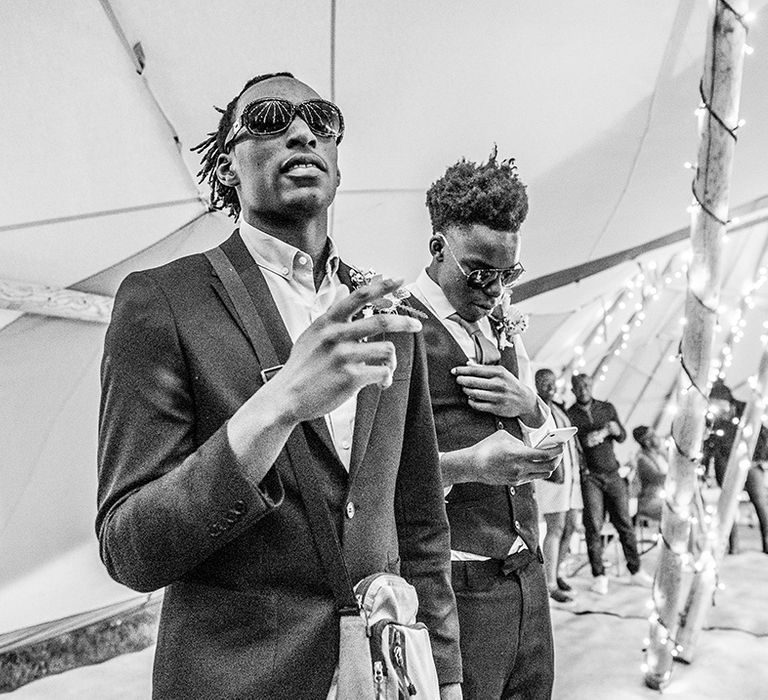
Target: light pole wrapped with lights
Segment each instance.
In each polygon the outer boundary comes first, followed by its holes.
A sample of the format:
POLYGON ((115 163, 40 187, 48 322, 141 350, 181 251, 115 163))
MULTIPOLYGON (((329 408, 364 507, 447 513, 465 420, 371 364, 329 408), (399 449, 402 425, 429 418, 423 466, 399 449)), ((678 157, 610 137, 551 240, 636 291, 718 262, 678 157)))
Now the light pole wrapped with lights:
POLYGON ((738 113, 746 35, 747 0, 717 0, 709 23, 703 75, 700 85, 701 104, 698 110, 700 143, 692 188, 694 200, 691 206, 691 257, 685 306, 685 322, 679 353, 681 368, 677 402, 679 410, 672 424, 672 446, 661 525, 662 549, 653 589, 653 610, 650 620, 650 631, 644 668, 646 686, 659 689, 665 686, 671 678, 673 658, 683 650, 676 637, 687 612, 685 606, 693 572, 714 581, 715 563, 711 530, 700 527, 705 515, 697 472, 699 465, 709 387, 709 374, 721 279, 721 249, 727 223, 730 184, 737 129, 740 125, 738 113))

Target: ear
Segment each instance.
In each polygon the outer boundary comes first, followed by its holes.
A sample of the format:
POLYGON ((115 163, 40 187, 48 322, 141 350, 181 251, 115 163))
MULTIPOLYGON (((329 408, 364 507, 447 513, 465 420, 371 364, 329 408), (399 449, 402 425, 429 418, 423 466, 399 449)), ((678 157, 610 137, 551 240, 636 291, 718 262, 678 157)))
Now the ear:
POLYGON ((429 241, 429 250, 434 260, 442 261, 444 257, 444 249, 445 243, 443 233, 435 231, 429 241))
POLYGON ((234 187, 240 183, 239 177, 235 169, 231 152, 229 153, 222 153, 218 156, 215 170, 217 178, 223 185, 230 187, 234 187))
POLYGON ((336 175, 337 183, 337 187, 339 187, 341 183, 341 178, 342 176, 341 171, 337 166, 337 177, 336 175))

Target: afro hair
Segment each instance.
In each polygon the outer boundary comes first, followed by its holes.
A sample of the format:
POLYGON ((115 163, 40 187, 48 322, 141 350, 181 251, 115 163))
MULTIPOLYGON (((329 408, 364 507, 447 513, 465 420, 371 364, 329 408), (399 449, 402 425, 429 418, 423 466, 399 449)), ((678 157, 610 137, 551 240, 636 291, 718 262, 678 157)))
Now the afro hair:
POLYGON ((528 212, 528 199, 525 186, 519 178, 514 158, 497 161, 497 149, 495 145, 487 162, 479 165, 463 158, 448 168, 443 176, 431 185, 425 198, 434 231, 440 231, 451 225, 467 226, 479 223, 497 231, 518 231, 528 212))

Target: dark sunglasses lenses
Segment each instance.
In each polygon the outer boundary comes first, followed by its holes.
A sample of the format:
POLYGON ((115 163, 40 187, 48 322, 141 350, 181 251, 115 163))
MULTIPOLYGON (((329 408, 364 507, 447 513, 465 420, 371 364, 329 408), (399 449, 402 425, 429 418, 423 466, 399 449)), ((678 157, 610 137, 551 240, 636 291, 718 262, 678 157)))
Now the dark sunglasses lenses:
POLYGON ((476 269, 469 273, 467 277, 467 282, 469 286, 477 289, 484 288, 494 283, 498 279, 500 279, 501 285, 505 287, 511 286, 524 272, 524 268, 518 263, 515 267, 503 270, 487 269, 476 269))
POLYGON ((323 100, 311 100, 298 105, 294 105, 286 100, 272 99, 258 101, 252 104, 243 116, 243 123, 250 132, 255 135, 270 135, 279 133, 287 129, 291 123, 296 113, 305 121, 313 133, 318 136, 339 138, 343 132, 343 119, 339 109, 331 103, 323 100))

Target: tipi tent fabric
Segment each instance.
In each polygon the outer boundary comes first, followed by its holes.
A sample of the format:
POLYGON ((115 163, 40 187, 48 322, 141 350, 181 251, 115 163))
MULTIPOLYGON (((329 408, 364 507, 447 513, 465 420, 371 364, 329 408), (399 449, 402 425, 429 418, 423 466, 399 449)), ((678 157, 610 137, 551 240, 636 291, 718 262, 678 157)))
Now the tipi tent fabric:
MULTIPOLYGON (((340 151, 342 185, 332 212, 332 230, 347 261, 411 279, 426 262, 429 224, 424 204, 425 188, 460 156, 482 161, 496 143, 501 156, 514 156, 529 188, 532 210, 523 230, 523 260, 531 279, 636 246, 687 226, 691 174, 682 164, 696 156, 695 116, 709 4, 693 0, 597 0, 588 3, 433 0, 379 3, 331 0, 327 2, 132 0, 8 0, 0 5, 0 86, 3 96, 2 151, 6 159, 0 189, 0 282, 49 285, 110 296, 126 272, 216 244, 228 234, 234 222, 207 210, 206 193, 195 183, 196 157, 189 150, 217 123, 212 104, 223 106, 254 74, 287 69, 341 106, 349 127, 340 151)), ((0 634, 130 598, 133 593, 110 581, 100 567, 93 530, 98 369, 104 325, 0 310, 0 384, 3 388, 0 441, 0 634)), ((597 390, 636 420, 649 422, 661 408, 674 370, 658 359, 675 348, 676 296, 682 288, 684 244, 651 253, 639 261, 650 278, 680 252, 658 301, 651 303, 597 390)), ((533 315, 529 338, 535 363, 558 368, 568 364, 587 330, 604 318, 606 347, 626 323, 617 311, 609 324, 603 311, 638 273, 638 264, 628 263, 520 305, 533 315)), ((768 195, 768 2, 758 0, 748 40, 755 49, 745 68, 740 129, 731 205, 744 205, 768 195)), ((723 302, 733 311, 742 292, 740 284, 754 274, 767 229, 761 224, 733 235, 728 256, 730 283, 723 302)), ((735 360, 727 380, 736 387, 754 370, 745 334, 743 359, 735 360)), ((595 370, 602 353, 598 343, 582 349, 586 369, 595 370)), ((766 289, 755 291, 753 319, 765 314, 766 289)))

